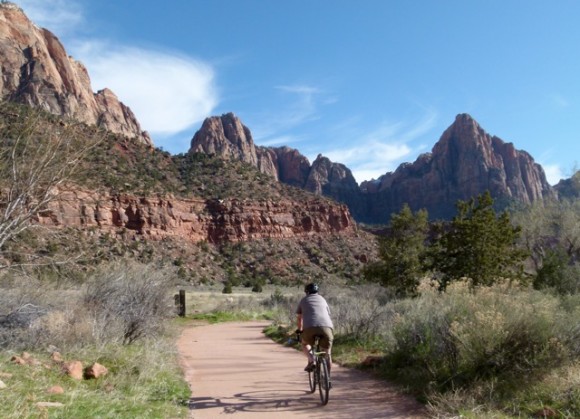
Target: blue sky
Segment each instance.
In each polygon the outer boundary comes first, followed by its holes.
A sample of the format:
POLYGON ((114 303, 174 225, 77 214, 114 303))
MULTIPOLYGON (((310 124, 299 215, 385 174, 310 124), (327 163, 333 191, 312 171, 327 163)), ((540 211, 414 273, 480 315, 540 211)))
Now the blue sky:
POLYGON ((108 87, 135 112, 144 130, 149 131, 156 145, 174 154, 187 151, 192 137, 206 117, 233 111, 251 131, 256 145, 278 146, 285 145, 296 149, 313 161, 319 153, 350 168, 358 182, 375 178, 430 150, 458 113, 469 113, 486 131, 530 153, 544 168, 551 184, 570 176, 580 157, 580 0, 438 0, 165 0, 14 0, 35 23, 56 33, 69 54, 86 65, 95 91, 108 87))

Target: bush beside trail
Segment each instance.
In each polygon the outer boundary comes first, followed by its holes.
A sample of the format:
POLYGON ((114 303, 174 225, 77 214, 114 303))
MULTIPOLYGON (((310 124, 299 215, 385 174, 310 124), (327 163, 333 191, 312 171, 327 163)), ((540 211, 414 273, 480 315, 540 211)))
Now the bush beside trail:
MULTIPOLYGON (((580 295, 564 297, 543 292, 508 281, 499 281, 495 285, 475 287, 466 279, 452 283, 441 292, 436 281, 424 279, 419 286, 417 298, 396 299, 384 289, 371 285, 356 287, 321 287, 331 307, 336 325, 333 358, 335 362, 365 369, 399 384, 401 389, 411 393, 428 405, 434 417, 444 417, 462 415, 466 417, 519 417, 538 414, 545 409, 561 417, 580 417, 580 295)), ((284 344, 294 329, 293 310, 300 295, 280 306, 286 314, 277 318, 277 324, 267 330, 268 335, 284 344)))
POLYGON ((168 320, 176 316, 172 293, 176 275, 174 270, 139 264, 112 264, 88 275, 83 282, 63 287, 59 284, 5 271, 1 285, 0 304, 0 373, 6 388, 2 389, 3 402, 0 406, 0 418, 41 417, 48 412, 36 403, 61 403, 51 408, 61 417, 110 417, 123 418, 146 417, 185 417, 188 411, 187 402, 190 392, 179 365, 175 346, 176 330, 168 320), (49 359, 53 351, 60 352, 64 360, 76 360, 86 366, 96 362, 106 367, 110 373, 99 379, 78 381, 67 377, 60 366, 49 359), (36 362, 20 365, 10 360, 26 350, 36 362), (62 388, 62 393, 52 393, 47 390, 56 386, 62 388))

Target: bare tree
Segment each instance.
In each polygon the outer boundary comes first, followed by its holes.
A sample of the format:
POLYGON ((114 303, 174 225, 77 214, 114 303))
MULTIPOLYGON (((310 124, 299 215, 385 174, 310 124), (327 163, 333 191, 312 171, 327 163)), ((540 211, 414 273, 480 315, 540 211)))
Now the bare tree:
POLYGON ((9 241, 33 226, 39 214, 48 208, 49 203, 58 198, 60 192, 64 186, 74 181, 74 177, 82 166, 82 162, 93 147, 100 142, 98 131, 76 122, 63 122, 40 111, 4 103, 0 103, 0 250, 9 241))

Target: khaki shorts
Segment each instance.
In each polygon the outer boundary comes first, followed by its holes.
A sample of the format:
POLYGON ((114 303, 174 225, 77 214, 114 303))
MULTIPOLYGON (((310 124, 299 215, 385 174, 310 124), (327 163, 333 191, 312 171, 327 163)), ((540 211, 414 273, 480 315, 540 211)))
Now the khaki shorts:
POLYGON ((325 351, 330 353, 330 349, 332 348, 333 338, 333 329, 329 327, 312 327, 304 329, 301 337, 302 343, 310 345, 314 345, 315 339, 317 335, 321 336, 320 343, 320 347, 325 351))

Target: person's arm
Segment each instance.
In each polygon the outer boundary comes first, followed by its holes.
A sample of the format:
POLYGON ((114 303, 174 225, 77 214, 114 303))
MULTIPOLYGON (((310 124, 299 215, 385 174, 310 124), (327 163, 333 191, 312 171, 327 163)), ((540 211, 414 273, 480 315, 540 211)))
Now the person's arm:
POLYGON ((302 314, 297 314, 297 330, 303 331, 303 319, 302 314))

